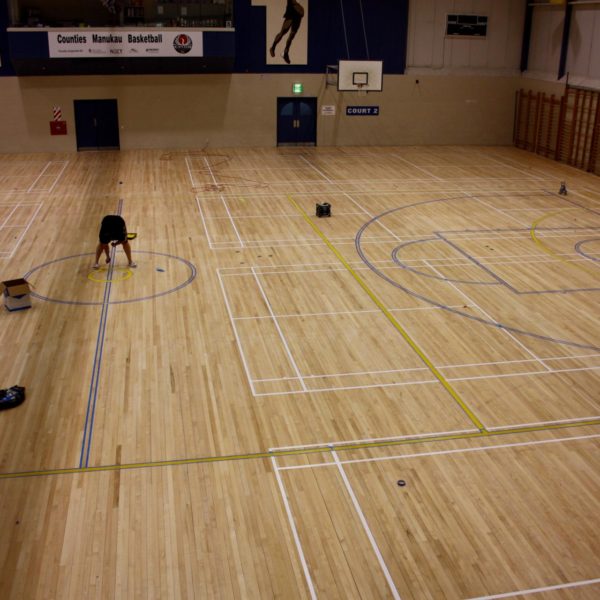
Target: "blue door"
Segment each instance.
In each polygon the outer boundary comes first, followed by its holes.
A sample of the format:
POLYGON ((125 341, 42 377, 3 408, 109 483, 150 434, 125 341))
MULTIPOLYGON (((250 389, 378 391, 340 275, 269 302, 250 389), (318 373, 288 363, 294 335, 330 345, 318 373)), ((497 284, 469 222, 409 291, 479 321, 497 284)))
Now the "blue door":
POLYGON ((105 100, 74 100, 74 108, 77 146, 78 150, 120 149, 117 99, 107 99, 105 100))
POLYGON ((277 145, 316 145, 316 120, 317 98, 304 98, 292 97, 290 98, 278 98, 277 101, 277 145))

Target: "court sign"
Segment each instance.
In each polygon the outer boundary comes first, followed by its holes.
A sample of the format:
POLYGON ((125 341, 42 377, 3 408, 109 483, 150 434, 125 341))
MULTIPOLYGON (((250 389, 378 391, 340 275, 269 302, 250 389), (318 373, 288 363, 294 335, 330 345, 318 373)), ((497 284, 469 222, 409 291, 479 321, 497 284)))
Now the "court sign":
POLYGON ((127 30, 128 29, 82 29, 54 31, 48 31, 49 58, 103 58, 126 57, 130 58, 157 57, 203 57, 203 31, 189 31, 146 29, 127 30))
POLYGON ((346 106, 346 116, 379 116, 379 106, 346 106))

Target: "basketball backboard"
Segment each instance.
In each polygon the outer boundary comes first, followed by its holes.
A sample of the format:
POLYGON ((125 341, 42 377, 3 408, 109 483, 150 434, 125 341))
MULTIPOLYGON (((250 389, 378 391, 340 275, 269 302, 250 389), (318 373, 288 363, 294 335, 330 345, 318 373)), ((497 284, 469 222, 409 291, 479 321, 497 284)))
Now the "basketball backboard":
POLYGON ((382 61, 362 61, 340 60, 338 66, 338 81, 337 83, 339 91, 382 91, 383 73, 383 65, 382 61))

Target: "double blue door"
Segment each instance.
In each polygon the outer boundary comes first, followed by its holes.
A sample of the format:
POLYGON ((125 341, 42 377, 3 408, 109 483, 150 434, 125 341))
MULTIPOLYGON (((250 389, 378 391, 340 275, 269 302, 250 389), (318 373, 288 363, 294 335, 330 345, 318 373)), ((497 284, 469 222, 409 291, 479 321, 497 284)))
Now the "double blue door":
POLYGON ((78 150, 120 149, 117 99, 104 99, 102 100, 74 100, 74 106, 77 146, 78 150))
POLYGON ((316 145, 316 122, 317 98, 304 98, 292 97, 290 98, 277 98, 277 145, 316 145))

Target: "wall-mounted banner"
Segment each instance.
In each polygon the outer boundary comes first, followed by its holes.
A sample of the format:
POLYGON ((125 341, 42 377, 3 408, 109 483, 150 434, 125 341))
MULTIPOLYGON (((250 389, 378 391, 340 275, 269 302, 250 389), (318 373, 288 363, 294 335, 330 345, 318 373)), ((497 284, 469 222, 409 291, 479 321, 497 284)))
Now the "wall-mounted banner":
POLYGON ((308 18, 309 0, 252 0, 252 6, 266 6, 266 64, 271 65, 304 65, 308 64, 308 18))
POLYGON ((133 30, 120 29, 81 29, 54 31, 48 32, 49 58, 103 58, 126 57, 130 58, 159 57, 203 57, 203 31, 187 31, 171 29, 163 30, 155 28, 149 29, 137 28, 133 30))
POLYGON ((346 106, 346 116, 379 116, 379 106, 346 106))

